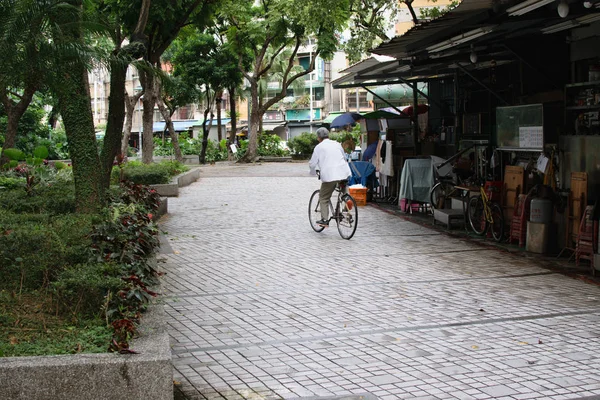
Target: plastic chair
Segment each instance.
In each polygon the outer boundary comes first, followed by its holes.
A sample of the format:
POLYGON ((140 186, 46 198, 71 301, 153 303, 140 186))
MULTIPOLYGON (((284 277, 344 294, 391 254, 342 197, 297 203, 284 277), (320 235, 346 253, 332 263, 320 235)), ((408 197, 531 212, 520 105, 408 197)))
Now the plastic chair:
POLYGON ((514 211, 510 226, 510 234, 509 241, 518 240, 519 247, 524 247, 525 245, 527 228, 527 222, 529 219, 531 197, 521 193, 517 198, 514 209, 514 211))
POLYGON ((592 269, 592 274, 595 275, 594 258, 594 254, 597 249, 597 245, 598 225, 597 221, 592 220, 593 206, 587 206, 584 212, 580 223, 579 232, 577 236, 577 240, 575 253, 576 259, 576 265, 579 266, 581 259, 586 259, 590 261, 590 265, 592 269))

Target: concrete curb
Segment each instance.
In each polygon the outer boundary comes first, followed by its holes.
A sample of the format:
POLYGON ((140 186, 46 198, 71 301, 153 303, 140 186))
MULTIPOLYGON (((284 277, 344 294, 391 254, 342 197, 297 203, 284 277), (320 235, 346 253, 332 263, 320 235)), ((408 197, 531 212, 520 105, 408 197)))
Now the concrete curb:
POLYGON ((160 196, 167 197, 178 197, 178 189, 181 187, 187 186, 199 179, 200 175, 200 168, 192 168, 192 169, 173 178, 172 182, 168 184, 161 184, 149 185, 153 188, 158 192, 160 196))
POLYGON ((173 379, 169 338, 165 323, 165 313, 162 304, 154 304, 143 316, 142 323, 139 328, 139 337, 132 342, 131 349, 139 353, 121 355, 112 353, 29 357, 16 357, 0 358, 0 398, 15 400, 70 399, 103 400, 115 400, 127 398, 136 399, 150 399, 169 400, 173 399, 173 379))

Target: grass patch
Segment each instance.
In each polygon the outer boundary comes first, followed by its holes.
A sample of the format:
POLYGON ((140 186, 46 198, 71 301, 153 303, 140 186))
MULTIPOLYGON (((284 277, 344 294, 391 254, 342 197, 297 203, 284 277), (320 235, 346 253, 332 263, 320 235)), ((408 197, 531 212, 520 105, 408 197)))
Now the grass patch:
POLYGON ((87 353, 106 353, 111 339, 112 330, 108 328, 103 320, 74 321, 66 315, 56 314, 56 307, 53 307, 51 296, 42 291, 27 292, 20 295, 14 292, 0 291, 0 357, 23 356, 32 356, 87 353))

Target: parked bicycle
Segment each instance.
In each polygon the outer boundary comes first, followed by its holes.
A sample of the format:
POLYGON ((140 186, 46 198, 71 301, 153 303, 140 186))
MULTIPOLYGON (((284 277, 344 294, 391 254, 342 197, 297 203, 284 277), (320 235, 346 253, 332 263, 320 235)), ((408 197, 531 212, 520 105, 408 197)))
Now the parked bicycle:
POLYGON ((494 187, 489 187, 490 193, 489 195, 484 188, 484 180, 479 183, 479 188, 480 194, 469 198, 467 209, 469 223, 474 232, 479 235, 484 235, 490 228, 493 238, 498 242, 502 241, 504 234, 504 220, 503 211, 500 205, 496 202, 491 200, 493 190, 499 190, 494 187))
POLYGON ((463 154, 471 149, 474 146, 469 146, 448 159, 436 165, 433 156, 435 177, 436 182, 430 191, 430 203, 433 209, 444 209, 447 205, 447 201, 453 197, 461 197, 455 186, 460 186, 463 182, 464 175, 454 167, 451 163, 457 159, 463 154))
MULTIPOLYGON (((335 208, 330 200, 329 204, 330 216, 328 222, 335 219, 338 231, 341 237, 348 240, 352 238, 356 230, 358 221, 358 210, 356 202, 353 197, 345 192, 347 181, 342 181, 336 188, 334 193, 337 192, 335 208)), ((320 190, 316 190, 312 195, 309 202, 308 215, 311 226, 316 232, 321 232, 325 227, 317 224, 317 221, 321 219, 320 190)))

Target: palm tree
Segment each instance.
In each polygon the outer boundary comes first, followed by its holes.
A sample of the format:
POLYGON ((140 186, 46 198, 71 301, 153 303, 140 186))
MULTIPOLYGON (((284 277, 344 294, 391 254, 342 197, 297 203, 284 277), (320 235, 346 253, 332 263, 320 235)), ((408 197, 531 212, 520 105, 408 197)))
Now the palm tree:
POLYGON ((15 144, 19 121, 31 103, 35 92, 43 86, 48 65, 56 55, 57 50, 50 39, 51 19, 63 8, 59 0, 3 0, 0 4, 0 62, 0 100, 6 112, 8 121, 3 149, 12 148, 15 144))

